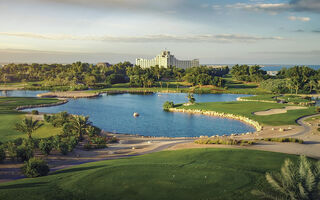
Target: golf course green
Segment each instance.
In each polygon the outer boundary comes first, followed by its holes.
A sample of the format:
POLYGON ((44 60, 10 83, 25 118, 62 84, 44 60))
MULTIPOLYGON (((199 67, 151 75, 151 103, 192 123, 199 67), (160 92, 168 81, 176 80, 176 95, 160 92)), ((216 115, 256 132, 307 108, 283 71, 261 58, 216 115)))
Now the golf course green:
MULTIPOLYGON (((0 100, 0 142, 4 142, 15 139, 21 137, 26 138, 27 136, 15 130, 15 124, 21 121, 26 113, 15 110, 18 106, 33 105, 48 104, 56 103, 60 100, 49 98, 39 98, 17 97, 1 97, 0 100)), ((47 123, 43 123, 43 125, 32 135, 36 138, 40 138, 47 137, 58 134, 61 130, 60 128, 56 128, 51 125, 47 123)))
POLYGON ((270 115, 262 116, 255 115, 254 112, 267 110, 272 109, 276 109, 283 108, 290 105, 277 104, 275 103, 269 103, 249 101, 247 102, 236 101, 234 102, 218 102, 198 103, 189 106, 177 105, 176 108, 179 109, 204 110, 202 111, 212 111, 224 113, 228 113, 243 116, 256 121, 263 125, 279 126, 282 125, 295 125, 298 118, 305 116, 316 114, 315 106, 311 106, 306 109, 288 110, 286 113, 270 115))
POLYGON ((72 168, 54 172, 48 176, 30 179, 23 179, 0 184, 0 199, 11 199, 20 200, 30 199, 34 200, 41 199, 63 199, 74 200, 88 199, 92 200, 99 199, 128 199, 132 200, 155 199, 171 199, 175 200, 198 199, 257 199, 250 193, 254 189, 260 189, 269 187, 265 179, 265 173, 271 171, 278 171, 286 158, 290 158, 295 161, 298 156, 277 153, 240 149, 188 149, 190 150, 165 151, 141 156, 83 164, 72 168))

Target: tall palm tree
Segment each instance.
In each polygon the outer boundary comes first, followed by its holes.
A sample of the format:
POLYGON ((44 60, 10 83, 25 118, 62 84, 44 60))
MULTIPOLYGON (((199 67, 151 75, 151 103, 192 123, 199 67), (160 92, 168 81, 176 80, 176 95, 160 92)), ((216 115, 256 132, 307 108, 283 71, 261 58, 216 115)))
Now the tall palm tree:
POLYGON ((40 124, 38 120, 34 120, 30 117, 26 118, 23 119, 21 123, 17 123, 16 126, 16 130, 17 130, 28 135, 28 138, 31 139, 32 137, 32 133, 39 128, 42 124, 40 124))
POLYGON ((81 141, 83 138, 83 134, 87 133, 86 132, 87 127, 92 123, 89 121, 89 117, 87 116, 74 116, 72 122, 72 126, 75 131, 78 135, 81 141))
POLYGON ((262 199, 279 200, 307 200, 320 199, 320 193, 319 189, 320 185, 320 162, 314 163, 310 162, 305 156, 300 156, 299 163, 295 164, 289 159, 287 159, 281 169, 281 173, 267 173, 266 178, 267 182, 271 185, 272 191, 253 191, 253 194, 260 196, 262 199))

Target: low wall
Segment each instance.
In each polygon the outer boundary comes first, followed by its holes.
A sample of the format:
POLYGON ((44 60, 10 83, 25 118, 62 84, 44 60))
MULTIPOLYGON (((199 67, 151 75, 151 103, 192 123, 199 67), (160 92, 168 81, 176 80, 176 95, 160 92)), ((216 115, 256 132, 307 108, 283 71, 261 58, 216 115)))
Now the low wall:
POLYGON ((227 118, 238 120, 242 121, 254 127, 257 131, 261 131, 263 127, 257 122, 253 120, 246 117, 236 115, 232 114, 215 112, 215 111, 194 110, 188 109, 184 109, 170 108, 169 111, 172 112, 181 112, 186 113, 201 114, 211 116, 227 118))
POLYGON ((15 109, 17 110, 21 110, 33 108, 46 107, 56 106, 65 104, 69 101, 67 100, 62 100, 62 101, 55 103, 49 104, 45 104, 31 105, 19 106, 15 109))

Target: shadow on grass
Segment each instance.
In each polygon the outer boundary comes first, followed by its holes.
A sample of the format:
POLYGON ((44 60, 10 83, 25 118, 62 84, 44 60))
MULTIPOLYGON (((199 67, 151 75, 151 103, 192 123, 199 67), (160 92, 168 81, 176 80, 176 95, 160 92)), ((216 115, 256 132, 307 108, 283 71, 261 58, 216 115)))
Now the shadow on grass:
POLYGON ((61 170, 51 173, 50 175, 54 175, 58 174, 69 173, 83 171, 88 170, 101 168, 107 166, 105 165, 101 165, 99 166, 83 167, 73 168, 61 170))
POLYGON ((27 188, 38 187, 47 183, 48 182, 38 182, 34 183, 26 183, 16 184, 4 186, 0 186, 0 190, 5 189, 12 189, 27 188))

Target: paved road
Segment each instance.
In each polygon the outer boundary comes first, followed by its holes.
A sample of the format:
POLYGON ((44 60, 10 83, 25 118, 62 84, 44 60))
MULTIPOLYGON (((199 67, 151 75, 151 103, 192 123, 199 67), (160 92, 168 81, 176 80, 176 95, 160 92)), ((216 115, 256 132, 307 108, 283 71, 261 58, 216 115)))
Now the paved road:
POLYGON ((295 134, 289 136, 294 137, 301 136, 305 134, 306 134, 311 131, 311 127, 305 122, 305 120, 310 118, 320 116, 320 114, 316 114, 314 115, 303 117, 297 120, 297 123, 304 128, 303 129, 303 130, 295 134))

